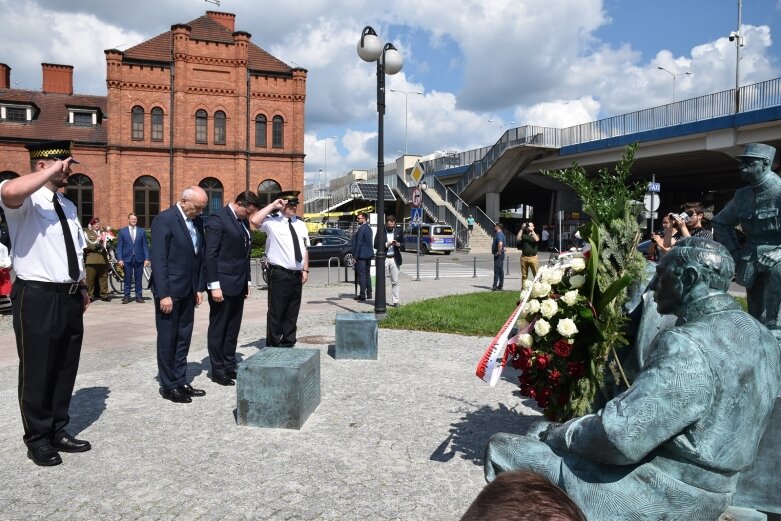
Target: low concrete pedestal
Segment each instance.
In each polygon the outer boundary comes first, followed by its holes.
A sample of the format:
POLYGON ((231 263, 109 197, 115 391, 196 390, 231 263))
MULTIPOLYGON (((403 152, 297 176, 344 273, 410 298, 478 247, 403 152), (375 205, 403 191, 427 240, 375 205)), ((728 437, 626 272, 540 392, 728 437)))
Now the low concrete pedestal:
POLYGON ((377 360, 378 330, 378 321, 373 313, 341 313, 336 315, 334 359, 364 359, 377 360))
POLYGON ((320 351, 315 349, 279 348, 266 348, 240 363, 237 372, 237 421, 239 425, 272 428, 300 429, 307 419, 320 403, 320 351))

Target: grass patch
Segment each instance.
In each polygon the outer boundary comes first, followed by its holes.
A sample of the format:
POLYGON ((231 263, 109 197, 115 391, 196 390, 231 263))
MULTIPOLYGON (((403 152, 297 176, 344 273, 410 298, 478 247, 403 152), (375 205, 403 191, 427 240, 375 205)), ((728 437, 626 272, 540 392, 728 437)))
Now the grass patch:
POLYGON ((515 308, 519 295, 517 291, 500 291, 490 292, 484 292, 446 296, 407 304, 397 308, 389 308, 387 317, 378 323, 383 328, 450 333, 468 336, 492 336, 496 334, 515 308))

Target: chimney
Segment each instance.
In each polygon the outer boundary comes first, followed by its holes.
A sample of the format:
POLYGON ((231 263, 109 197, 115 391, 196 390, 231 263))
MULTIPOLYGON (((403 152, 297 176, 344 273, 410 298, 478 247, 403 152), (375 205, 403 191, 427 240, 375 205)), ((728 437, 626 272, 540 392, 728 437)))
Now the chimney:
POLYGON ((0 89, 10 89, 10 74, 11 68, 6 64, 0 62, 0 89))
POLYGON ((42 63, 43 83, 42 91, 46 93, 56 93, 73 95, 73 66, 65 65, 42 63))
POLYGON ((207 11, 206 13, 208 17, 227 28, 232 34, 235 30, 235 14, 215 11, 207 11))

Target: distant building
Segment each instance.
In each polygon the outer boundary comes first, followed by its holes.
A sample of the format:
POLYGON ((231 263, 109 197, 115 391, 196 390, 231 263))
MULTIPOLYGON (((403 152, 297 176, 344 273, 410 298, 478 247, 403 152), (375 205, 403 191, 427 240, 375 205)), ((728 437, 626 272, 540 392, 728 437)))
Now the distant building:
POLYGON ((221 207, 242 190, 257 190, 264 200, 271 200, 278 191, 304 188, 304 110, 307 70, 292 68, 250 42, 250 33, 234 30, 235 14, 211 11, 187 24, 174 24, 170 30, 123 52, 113 49, 105 51, 107 67, 107 97, 73 94, 73 66, 43 64, 43 91, 11 89, 10 66, 0 63, 0 180, 29 172, 29 162, 24 143, 45 139, 69 139, 75 141, 74 154, 80 159, 66 193, 76 204, 84 223, 97 214, 106 225, 124 225, 126 214, 133 210, 139 217, 139 225, 148 226, 155 215, 175 202, 186 185, 200 185, 209 194, 209 212, 221 207))

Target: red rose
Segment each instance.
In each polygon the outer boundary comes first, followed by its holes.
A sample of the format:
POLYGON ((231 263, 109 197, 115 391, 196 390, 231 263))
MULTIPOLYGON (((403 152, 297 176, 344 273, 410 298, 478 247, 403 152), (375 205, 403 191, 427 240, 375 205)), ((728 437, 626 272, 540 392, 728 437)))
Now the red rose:
POLYGON ((556 369, 552 369, 554 370, 551 370, 548 377, 549 381, 552 385, 557 385, 560 381, 562 376, 561 372, 556 369))
POLYGON ((513 366, 517 368, 518 369, 524 371, 529 371, 532 367, 532 360, 530 359, 519 359, 517 363, 518 364, 513 366))
POLYGON ((527 384, 527 385, 531 383, 532 379, 532 378, 529 372, 523 372, 519 377, 519 381, 521 385, 527 384))
POLYGON ((564 339, 561 339, 554 343, 553 348, 556 355, 562 358, 567 358, 571 353, 572 349, 572 345, 564 339))
POLYGON ((536 396, 536 392, 532 386, 528 385, 523 385, 520 389, 521 395, 529 397, 535 400, 536 396))
POLYGON ((568 372, 569 376, 576 378, 582 378, 585 374, 585 370, 584 366, 582 362, 568 362, 568 372))
POLYGON ((536 364, 538 368, 543 369, 547 368, 548 365, 550 360, 550 356, 546 354, 542 354, 540 355, 539 355, 535 358, 536 364))
POLYGON ((548 398, 550 397, 552 393, 552 389, 549 387, 545 387, 547 388, 543 388, 539 394, 542 398, 548 398))
POLYGON ((529 347, 521 347, 518 353, 521 358, 527 359, 531 358, 533 353, 531 348, 529 347))
POLYGON ((545 409, 549 404, 549 398, 545 397, 538 397, 536 401, 537 401, 538 406, 543 409, 545 409))

